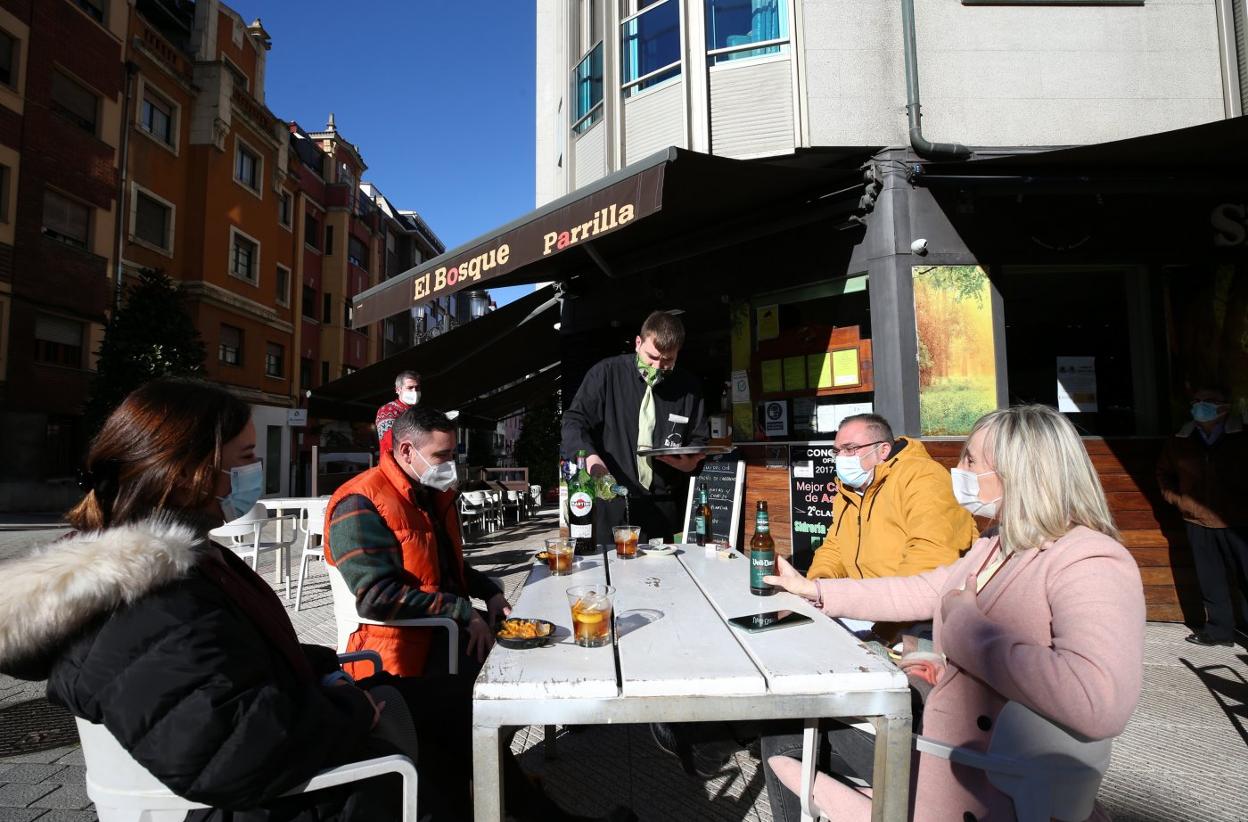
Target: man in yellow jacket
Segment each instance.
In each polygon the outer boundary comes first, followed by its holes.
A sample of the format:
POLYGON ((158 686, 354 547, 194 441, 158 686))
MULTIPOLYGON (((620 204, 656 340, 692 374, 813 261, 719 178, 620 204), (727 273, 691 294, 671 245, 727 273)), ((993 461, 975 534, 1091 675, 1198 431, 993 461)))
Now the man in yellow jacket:
POLYGON ((807 578, 871 578, 914 575, 954 562, 978 535, 972 516, 958 504, 953 493, 950 472, 931 458, 920 441, 894 435, 887 420, 872 413, 846 417, 838 430, 835 440, 838 495, 833 507, 833 523, 825 539, 815 551, 807 578))

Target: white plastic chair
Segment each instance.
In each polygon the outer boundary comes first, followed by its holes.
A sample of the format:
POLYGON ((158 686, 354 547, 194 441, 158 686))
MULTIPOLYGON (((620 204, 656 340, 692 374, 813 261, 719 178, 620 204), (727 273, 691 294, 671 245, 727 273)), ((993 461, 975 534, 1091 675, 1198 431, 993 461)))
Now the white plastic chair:
MULTIPOLYGON (((985 771, 990 784, 1013 799, 1018 822, 1082 822, 1091 815, 1099 788, 1110 764, 1112 739, 1085 741, 1018 702, 1006 703, 996 719, 987 752, 955 746, 924 736, 915 736, 913 742, 916 750, 965 766, 985 771)), ((854 722, 852 727, 874 735, 871 722, 854 722)))
MULTIPOLYGON (((105 726, 77 718, 76 722, 86 765, 86 790, 100 822, 181 822, 188 811, 209 807, 177 796, 132 757, 105 726)), ((417 774, 413 762, 405 755, 389 755, 326 769, 285 794, 292 795, 315 791, 390 773, 397 773, 403 780, 403 822, 417 821, 417 774)), ((340 656, 340 661, 372 659, 375 671, 380 669, 380 657, 374 652, 360 652, 340 656)))
POLYGON ((338 568, 326 562, 326 568, 330 582, 337 633, 337 650, 344 653, 351 635, 362 625, 383 625, 389 627, 414 627, 445 628, 448 636, 448 673, 457 674, 459 669, 459 627, 455 620, 444 617, 429 617, 383 621, 373 620, 360 616, 357 609, 357 600, 338 568))
POLYGON ((1085 741, 1048 719, 1017 702, 1008 702, 997 717, 987 752, 952 746, 923 736, 915 737, 916 750, 962 765, 986 771, 989 783, 1012 798, 1018 822, 1046 822, 1051 819, 1067 822, 1081 822, 1091 816, 1098 791, 1111 760, 1112 739, 1085 741))
POLYGON ((486 527, 486 508, 484 500, 480 492, 463 492, 459 498, 459 511, 462 526, 467 528, 475 522, 476 526, 484 531, 486 527))
POLYGON ((296 514, 270 518, 264 505, 258 502, 249 512, 211 531, 212 536, 228 539, 230 549, 249 563, 253 570, 257 569, 260 554, 278 551, 282 564, 282 579, 285 585, 285 597, 289 601, 291 592, 290 563, 290 549, 297 538, 296 514), (278 526, 278 532, 284 535, 279 539, 265 541, 263 537, 264 528, 270 524, 278 526), (282 525, 291 525, 288 538, 282 525))
POLYGON ((487 501, 487 509, 493 524, 491 530, 496 530, 504 526, 502 494, 496 490, 488 490, 482 492, 487 501))
POLYGON ((522 518, 524 505, 520 492, 508 489, 500 492, 502 499, 501 503, 503 508, 504 519, 508 510, 514 510, 516 517, 516 522, 518 525, 522 518))
POLYGON ((481 526, 487 532, 495 530, 495 509, 488 492, 484 491, 464 491, 462 497, 468 505, 480 510, 481 526))
POLYGON ((529 493, 531 509, 534 511, 540 510, 542 506, 542 486, 532 483, 529 487, 529 493))
POLYGON ((328 498, 323 503, 310 505, 301 512, 300 516, 304 537, 294 607, 297 612, 300 608, 303 585, 309 561, 313 559, 324 560, 323 540, 324 528, 324 519, 328 498), (315 536, 316 542, 312 543, 315 536))

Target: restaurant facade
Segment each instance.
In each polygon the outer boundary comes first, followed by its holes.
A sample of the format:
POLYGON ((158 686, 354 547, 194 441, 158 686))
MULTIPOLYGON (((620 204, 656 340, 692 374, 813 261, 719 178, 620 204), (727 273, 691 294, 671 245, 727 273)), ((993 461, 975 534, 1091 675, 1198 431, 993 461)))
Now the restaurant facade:
MULTIPOLYGON (((973 421, 987 411, 1025 401, 1055 405, 1082 431, 1125 541, 1140 565, 1152 619, 1198 619, 1199 600, 1181 522, 1159 496, 1153 469, 1163 439, 1185 421, 1189 391, 1210 383, 1226 385, 1240 414, 1248 396, 1247 180, 1240 157, 1248 132, 1214 42, 1200 42, 1182 68, 1205 108, 1162 99, 1143 121, 1093 121, 1091 100, 1051 113, 1069 136, 1059 142, 1037 119, 971 119, 964 133, 977 138, 975 149, 925 138, 920 114, 915 33, 938 40, 954 16, 985 43, 1041 14, 1070 15, 1085 25, 1131 22, 1130 36, 1167 36, 1155 8, 1099 9, 936 10, 932 3, 903 3, 890 45, 874 44, 908 80, 893 101, 846 101, 844 111, 891 110, 885 124, 849 128, 826 119, 818 89, 827 51, 851 47, 809 3, 771 4, 783 18, 754 13, 719 48, 697 34, 734 21, 718 4, 664 0, 616 20, 613 4, 586 4, 578 18, 539 2, 539 105, 538 175, 539 209, 358 296, 354 322, 370 323, 462 288, 553 282, 515 311, 516 330, 470 346, 477 361, 444 368, 448 394, 425 390, 430 403, 524 407, 559 389, 566 404, 596 360, 630 349, 641 320, 653 309, 679 310, 689 333, 679 365, 701 378, 708 411, 730 425, 734 459, 744 463, 743 510, 768 499, 778 549, 803 564, 830 524, 831 460, 825 447, 846 415, 874 410, 951 466, 973 421), (676 59, 640 74, 646 54, 672 47, 676 59), (753 89, 746 116, 732 109, 733 89, 753 89), (656 23, 674 16, 679 44, 656 23), (563 113, 543 127, 543 110, 554 102, 563 113), (565 79, 544 85, 543 67, 565 79)), ((370 401, 386 388, 380 366, 352 375, 355 398, 370 401)), ((1012 99, 989 92, 975 104, 990 112, 1012 112, 1012 99)), ((1218 31, 1212 10, 1206 10, 1190 31, 1218 31)), ((947 104, 932 119, 948 134, 947 104)))

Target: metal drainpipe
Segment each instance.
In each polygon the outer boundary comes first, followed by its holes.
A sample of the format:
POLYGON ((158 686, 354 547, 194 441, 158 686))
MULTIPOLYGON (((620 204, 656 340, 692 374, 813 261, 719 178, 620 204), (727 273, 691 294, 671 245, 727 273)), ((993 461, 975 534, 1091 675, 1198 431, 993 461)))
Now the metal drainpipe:
POLYGON ((123 252, 126 221, 125 198, 125 189, 128 176, 128 147, 130 127, 130 116, 134 78, 138 68, 134 62, 128 61, 124 64, 125 80, 125 93, 123 102, 120 153, 119 183, 118 187, 115 244, 115 256, 116 260, 114 301, 113 305, 114 313, 121 308, 123 293, 123 252))
POLYGON ((959 143, 935 143, 923 137, 921 123, 921 110, 917 62, 917 51, 914 18, 914 0, 901 0, 903 31, 905 73, 910 146, 923 159, 936 160, 964 159, 973 153, 970 149, 959 143))

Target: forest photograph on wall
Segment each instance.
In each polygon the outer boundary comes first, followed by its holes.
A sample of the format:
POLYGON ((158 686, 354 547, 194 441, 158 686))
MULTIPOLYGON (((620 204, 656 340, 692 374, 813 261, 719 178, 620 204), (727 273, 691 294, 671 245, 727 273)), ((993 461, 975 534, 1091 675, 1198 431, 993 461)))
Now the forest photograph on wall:
POLYGON ((996 368, 990 281, 980 266, 917 266, 912 268, 920 381, 920 419, 923 436, 948 436, 965 435, 980 416, 996 408, 996 368))

